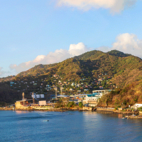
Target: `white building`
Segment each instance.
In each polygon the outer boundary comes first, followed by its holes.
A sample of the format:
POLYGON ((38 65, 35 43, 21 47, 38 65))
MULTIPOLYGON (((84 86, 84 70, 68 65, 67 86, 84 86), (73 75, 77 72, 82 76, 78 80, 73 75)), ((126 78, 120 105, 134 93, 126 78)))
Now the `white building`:
POLYGON ((39 105, 41 106, 45 106, 46 104, 46 100, 41 100, 43 101, 39 101, 39 105))
POLYGON ((91 101, 98 102, 98 99, 102 96, 99 94, 88 94, 90 95, 86 95, 85 99, 87 104, 88 103, 91 101))
POLYGON ((88 104, 88 106, 94 107, 98 104, 99 100, 102 96, 102 93, 96 93, 92 94, 87 94, 84 99, 83 102, 83 104, 88 104))
POLYGON ((92 93, 101 93, 99 94, 104 95, 109 93, 113 90, 93 90, 92 93))
POLYGON ((130 108, 132 108, 136 110, 141 107, 142 107, 142 104, 141 103, 137 103, 130 108))

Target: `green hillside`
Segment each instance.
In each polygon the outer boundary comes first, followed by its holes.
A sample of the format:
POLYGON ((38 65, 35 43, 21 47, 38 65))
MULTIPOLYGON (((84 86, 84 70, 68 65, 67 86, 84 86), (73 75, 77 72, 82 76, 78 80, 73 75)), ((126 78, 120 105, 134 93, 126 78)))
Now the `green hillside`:
MULTIPOLYGON (((28 96, 31 92, 44 93, 48 94, 50 90, 50 94, 54 93, 53 87, 55 84, 60 92, 60 86, 64 86, 64 94, 74 94, 78 92, 86 93, 91 93, 93 89, 98 89, 102 88, 107 89, 112 89, 118 88, 122 89, 132 83, 137 81, 141 81, 142 77, 142 61, 140 58, 115 50, 105 53, 101 51, 94 50, 94 51, 87 52, 79 56, 73 57, 75 58, 70 58, 62 62, 54 64, 46 65, 41 64, 34 67, 24 72, 22 72, 16 76, 11 79, 15 83, 9 87, 13 90, 19 93, 19 94, 23 92, 28 96), (85 91, 86 88, 86 92, 85 91)), ((6 79, 2 82, 10 85, 10 80, 6 79)))

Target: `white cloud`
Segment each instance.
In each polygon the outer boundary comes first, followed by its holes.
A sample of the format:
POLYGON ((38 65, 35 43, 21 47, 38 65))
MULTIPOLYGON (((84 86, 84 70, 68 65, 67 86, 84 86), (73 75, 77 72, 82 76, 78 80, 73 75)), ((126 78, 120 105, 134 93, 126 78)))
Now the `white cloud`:
POLYGON ((127 53, 140 57, 142 57, 142 40, 137 38, 138 37, 134 34, 124 33, 126 34, 123 34, 119 35, 116 39, 116 41, 117 42, 113 43, 113 45, 112 49, 116 49, 121 51, 127 53))
POLYGON ((133 34, 126 33, 122 34, 116 37, 116 41, 112 44, 112 47, 101 47, 97 48, 97 50, 101 50, 102 51, 107 52, 111 50, 116 50, 114 49, 121 51, 125 53, 131 54, 139 57, 142 58, 142 39, 138 39, 136 35, 134 34, 133 34))
POLYGON ((88 10, 94 8, 98 9, 101 8, 109 9, 112 11, 110 12, 116 13, 121 12, 123 9, 131 6, 134 5, 137 0, 57 0, 57 5, 60 6, 64 5, 67 6, 75 7, 82 10, 88 10))
POLYGON ((32 67, 39 64, 50 64, 60 62, 68 58, 75 56, 77 56, 90 50, 90 49, 86 47, 83 43, 80 43, 76 44, 71 44, 69 48, 69 50, 65 50, 63 49, 57 50, 54 52, 50 52, 49 54, 45 55, 38 55, 34 60, 22 63, 18 65, 14 64, 9 66, 11 67, 9 68, 16 70, 17 73, 20 73, 18 72, 24 71, 31 68, 32 67))
MULTIPOLYGON (((33 67, 36 65, 41 64, 50 64, 60 62, 68 58, 75 56, 77 56, 91 50, 91 49, 87 47, 82 43, 77 43, 79 44, 71 44, 68 50, 61 49, 54 52, 50 52, 49 54, 45 55, 38 55, 34 60, 22 63, 18 65, 14 64, 9 66, 11 67, 10 68, 15 70, 18 73, 22 71, 24 71, 33 67)), ((103 52, 107 52, 115 49, 121 51, 125 53, 127 53, 140 57, 142 57, 142 40, 137 38, 138 37, 134 34, 125 33, 116 37, 116 41, 112 44, 112 47, 100 47, 96 49, 98 50, 102 50, 103 52)), ((0 75, 4 74, 3 73, 0 67, 0 75)))
POLYGON ((77 56, 81 54, 86 52, 87 50, 88 52, 88 48, 82 43, 77 43, 79 44, 71 44, 69 50, 69 54, 73 56, 77 56))

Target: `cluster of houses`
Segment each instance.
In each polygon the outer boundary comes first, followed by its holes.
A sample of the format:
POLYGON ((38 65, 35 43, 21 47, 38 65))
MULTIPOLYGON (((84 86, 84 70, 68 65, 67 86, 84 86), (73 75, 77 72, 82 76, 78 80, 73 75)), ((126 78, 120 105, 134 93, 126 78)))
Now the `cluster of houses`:
MULTIPOLYGON (((65 100, 66 102, 66 104, 70 102, 74 102, 77 106, 81 101, 83 105, 84 106, 89 107, 93 107, 97 106, 98 103, 100 98, 104 95, 105 95, 112 91, 113 90, 93 90, 92 94, 84 94, 68 95, 58 95, 51 98, 50 101, 47 101, 44 94, 40 94, 32 93, 31 95, 31 99, 27 99, 23 97, 23 99, 18 101, 16 101, 15 106, 16 109, 28 109, 29 107, 33 109, 41 110, 48 109, 54 109, 56 105, 57 102, 61 99, 65 100)), ((132 106, 131 105, 131 109, 138 110, 140 108, 142 108, 142 104, 141 103, 137 103, 132 106)))
MULTIPOLYGON (((60 91, 57 91, 56 94, 60 94, 61 92, 61 95, 56 96, 56 99, 63 98, 67 98, 69 102, 73 102, 77 104, 80 102, 82 102, 84 106, 88 106, 93 107, 97 105, 101 97, 111 91, 112 90, 103 90, 102 82, 105 80, 107 83, 110 78, 109 76, 107 79, 101 76, 98 76, 98 78, 92 78, 90 82, 87 78, 83 78, 79 80, 81 81, 76 81, 76 82, 70 79, 68 79, 65 81, 63 81, 62 77, 56 74, 55 74, 50 78, 50 82, 49 83, 48 78, 42 78, 35 80, 30 79, 30 80, 14 81, 10 81, 10 86, 13 89, 17 90, 17 92, 26 92, 26 94, 34 90, 35 94, 31 94, 31 100, 23 99, 21 101, 17 101, 15 105, 15 106, 19 108, 24 106, 25 107, 31 107, 48 106, 53 107, 54 105, 54 103, 48 102, 46 101, 45 92, 53 90, 52 91, 52 92, 55 90, 55 85, 56 87, 56 88, 60 88, 60 91), (96 86, 101 90, 94 90, 96 86), (92 94, 89 93, 92 92, 92 94), (72 95, 75 94, 77 95, 72 95)), ((53 100, 54 98, 50 99, 53 100)))
POLYGON ((23 99, 19 101, 16 101, 15 106, 17 109, 21 109, 31 107, 35 109, 37 108, 38 109, 42 106, 47 106, 48 108, 51 107, 49 108, 54 108, 54 107, 56 103, 60 98, 68 100, 68 102, 74 102, 75 104, 79 104, 79 102, 83 102, 81 103, 85 106, 94 107, 98 104, 100 98, 104 95, 110 92, 112 90, 95 90, 94 89, 93 94, 84 94, 68 95, 57 95, 56 97, 52 97, 50 101, 47 102, 45 98, 45 95, 44 94, 40 94, 32 93, 31 96, 32 99, 25 99, 23 96, 23 99), (35 102, 36 100, 36 104, 35 102))
POLYGON ((18 91, 16 92, 24 92, 29 90, 29 91, 34 88, 38 89, 36 90, 39 91, 43 92, 43 90, 50 91, 51 89, 51 85, 47 84, 45 83, 47 82, 41 81, 28 81, 30 82, 26 81, 11 81, 10 83, 10 87, 16 90, 18 91))
MULTIPOLYGON (((104 90, 104 85, 103 87, 102 83, 105 79, 106 83, 107 84, 111 85, 112 88, 117 88, 117 86, 111 83, 109 80, 111 77, 108 76, 107 78, 105 77, 103 77, 99 75, 98 74, 98 78, 92 78, 92 81, 91 82, 86 78, 83 78, 76 82, 71 80, 71 79, 66 80, 68 81, 62 81, 62 79, 59 75, 55 74, 54 74, 52 78, 53 78, 54 85, 55 84, 60 86, 64 86, 64 89, 63 94, 66 94, 66 92, 81 93, 89 93, 91 89, 92 90, 95 88, 93 87, 97 87, 97 88, 102 90, 103 88, 104 90), (90 82, 89 84, 88 82, 90 82)), ((106 73, 105 75, 107 75, 106 73)))
MULTIPOLYGON (((74 81, 70 79, 65 80, 64 81, 62 77, 56 74, 53 75, 50 79, 45 77, 39 78, 33 79, 35 80, 30 79, 30 80, 25 78, 22 80, 14 81, 10 81, 10 87, 13 89, 17 90, 17 92, 25 92, 28 94, 32 91, 34 90, 34 92, 39 93, 44 93, 48 91, 54 91, 54 85, 60 88, 61 85, 63 87, 62 92, 62 94, 75 94, 79 93, 82 94, 86 94, 92 92, 92 90, 97 89, 101 89, 101 90, 105 88, 117 88, 117 86, 111 83, 110 78, 111 80, 111 76, 106 77, 107 73, 100 75, 99 74, 97 78, 93 77, 90 81, 89 79, 84 77, 77 81, 74 81), (105 82, 106 85, 107 83, 107 87, 105 86, 103 82, 105 82), (111 87, 109 86, 110 84, 111 86, 111 87)), ((61 90, 57 92, 59 94, 61 90)))

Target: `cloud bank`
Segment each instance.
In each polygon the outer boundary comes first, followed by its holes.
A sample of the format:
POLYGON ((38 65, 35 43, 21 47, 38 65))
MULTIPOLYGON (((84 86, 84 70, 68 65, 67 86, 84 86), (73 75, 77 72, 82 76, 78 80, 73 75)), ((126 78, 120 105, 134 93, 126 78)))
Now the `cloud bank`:
POLYGON ((116 49, 122 51, 126 53, 130 53, 131 54, 142 58, 142 39, 138 39, 136 35, 134 34, 124 33, 126 34, 119 35, 116 39, 116 41, 113 45, 112 49, 116 49))
POLYGON ((118 13, 125 9, 126 8, 131 6, 135 4, 137 0, 57 0, 57 5, 60 6, 68 6, 75 7, 82 10, 89 10, 93 8, 97 9, 102 8, 106 9, 110 9, 110 11, 114 13, 118 13))
POLYGON ((142 58, 142 39, 138 39, 136 35, 134 34, 133 34, 126 33, 122 34, 116 37, 116 41, 113 43, 111 48, 107 47, 99 47, 98 50, 101 50, 105 52, 112 50, 117 50, 121 51, 125 53, 131 54, 139 57, 142 58))
POLYGON ((90 50, 90 49, 86 47, 83 43, 80 43, 76 44, 71 44, 69 48, 69 50, 65 50, 63 49, 57 50, 54 52, 50 52, 49 54, 45 55, 38 55, 34 60, 22 63, 18 65, 15 64, 11 65, 10 64, 10 69, 14 69, 17 73, 30 69, 30 68, 36 66, 34 65, 43 64, 50 64, 60 62, 68 58, 75 56, 77 56, 86 52, 90 50))

